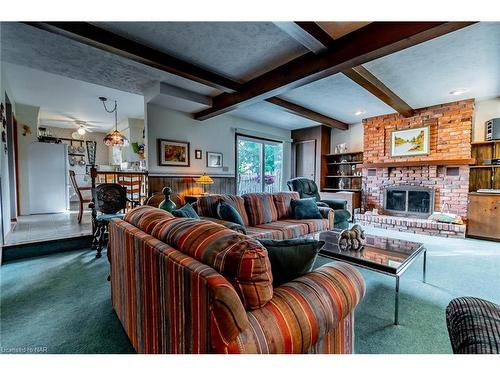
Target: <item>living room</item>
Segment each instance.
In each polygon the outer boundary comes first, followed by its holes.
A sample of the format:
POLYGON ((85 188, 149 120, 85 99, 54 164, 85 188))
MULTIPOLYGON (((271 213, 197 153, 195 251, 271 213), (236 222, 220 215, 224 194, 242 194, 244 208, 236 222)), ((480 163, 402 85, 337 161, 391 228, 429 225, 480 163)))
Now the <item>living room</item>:
MULTIPOLYGON (((384 22, 384 17, 349 18, 299 21, 303 16, 246 22, 229 14, 224 21, 141 20, 127 15, 113 21, 68 22, 24 21, 53 19, 39 15, 33 18, 16 17, 0 23, 1 53, 0 99, 2 103, 1 202, 2 240, 0 292, 2 354, 276 354, 439 354, 453 362, 451 354, 498 354, 500 350, 500 194, 500 21, 483 16, 443 17, 450 21, 404 21, 384 22), (35 147, 60 148, 64 152, 56 167, 34 154, 35 147)), ((337 365, 337 356, 326 357, 337 365)), ((492 365, 488 358, 480 366, 492 365)))

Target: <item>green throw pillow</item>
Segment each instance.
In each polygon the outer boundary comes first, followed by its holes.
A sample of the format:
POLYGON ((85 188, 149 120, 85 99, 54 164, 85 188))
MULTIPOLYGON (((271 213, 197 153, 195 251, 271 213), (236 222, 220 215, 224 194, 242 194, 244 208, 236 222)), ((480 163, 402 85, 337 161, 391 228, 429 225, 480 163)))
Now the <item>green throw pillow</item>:
POLYGON ((318 253, 325 243, 324 241, 319 241, 311 239, 297 238, 298 239, 281 240, 260 239, 259 242, 267 249, 273 277, 273 288, 293 280, 311 271, 315 262, 318 253))
POLYGON ((244 226, 244 224, 240 214, 239 213, 234 207, 222 200, 220 200, 217 206, 217 213, 220 219, 238 224, 242 226, 244 226))
POLYGON ((191 204, 188 203, 179 209, 173 210, 172 213, 175 217, 189 218, 200 219, 198 215, 194 209, 191 204))
POLYGON ((321 214, 316 203, 316 198, 303 198, 305 199, 291 200, 291 206, 294 214, 294 218, 298 220, 303 219, 323 219, 321 214))

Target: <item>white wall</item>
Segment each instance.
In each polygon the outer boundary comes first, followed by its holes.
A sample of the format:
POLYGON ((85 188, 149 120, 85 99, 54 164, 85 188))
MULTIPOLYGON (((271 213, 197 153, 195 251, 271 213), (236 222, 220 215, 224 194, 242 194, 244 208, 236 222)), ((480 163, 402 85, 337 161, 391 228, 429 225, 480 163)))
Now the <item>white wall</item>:
POLYGON ((18 165, 20 173, 19 180, 19 199, 20 203, 19 212, 20 215, 29 215, 30 211, 30 200, 28 174, 28 147, 30 143, 39 141, 37 140, 39 113, 40 108, 32 106, 16 103, 16 112, 18 139, 18 165), (23 126, 25 125, 29 126, 31 130, 31 134, 27 134, 23 136, 23 126))
POLYGON ((331 136, 331 143, 330 152, 334 152, 336 146, 342 143, 346 143, 348 152, 362 152, 364 148, 363 141, 364 136, 363 127, 363 123, 358 123, 349 125, 349 129, 347 130, 332 129, 331 136))
MULTIPOLYGON (((117 126, 118 130, 126 136, 129 141, 129 146, 123 147, 121 151, 122 151, 122 162, 136 162, 141 160, 138 154, 133 151, 132 143, 136 143, 141 144, 145 141, 143 137, 144 129, 144 120, 140 119, 132 118, 127 118, 118 123, 117 126)), ((110 155, 110 161, 112 158, 110 155)))
POLYGON ((500 98, 495 98, 495 99, 480 101, 476 101, 475 106, 473 122, 473 141, 485 141, 485 122, 494 118, 500 118, 500 98))
MULTIPOLYGON (((261 136, 266 135, 270 138, 286 139, 290 141, 291 135, 290 131, 234 117, 230 115, 222 115, 206 121, 197 121, 185 114, 171 110, 152 104, 146 104, 146 114, 147 156, 148 170, 150 174, 195 175, 199 175, 205 172, 211 176, 235 176, 235 128, 247 129, 249 135, 253 132, 261 136), (190 142, 190 167, 167 167, 158 165, 157 152, 157 138, 190 142), (206 151, 223 152, 223 164, 227 171, 220 168, 206 168, 206 155, 206 151), (200 160, 194 159, 195 149, 201 149, 204 157, 200 160)), ((283 184, 285 189, 286 180, 290 178, 291 164, 291 142, 284 142, 284 167, 283 184)))
MULTIPOLYGON (((8 156, 4 151, 4 145, 0 143, 0 165, 2 200, 1 198, 2 208, 0 215, 0 220, 5 235, 11 230, 11 213, 10 190, 10 181, 11 177, 9 174, 9 163, 8 156)), ((10 88, 9 82, 2 65, 0 55, 0 101, 6 106, 6 95, 10 99, 13 116, 16 110, 13 94, 10 88)))

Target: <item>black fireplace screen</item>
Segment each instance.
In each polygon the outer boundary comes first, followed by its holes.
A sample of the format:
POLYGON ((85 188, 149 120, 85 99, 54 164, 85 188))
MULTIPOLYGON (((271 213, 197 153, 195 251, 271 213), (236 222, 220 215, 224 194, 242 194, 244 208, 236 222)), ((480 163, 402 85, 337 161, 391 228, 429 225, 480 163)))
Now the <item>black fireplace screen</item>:
POLYGON ((385 188, 384 201, 384 211, 392 214, 408 216, 416 216, 427 217, 432 213, 434 202, 434 191, 431 189, 421 187, 407 186, 398 186, 398 187, 385 188))
POLYGON ((426 191, 408 191, 408 211, 416 213, 425 213, 430 214, 430 193, 426 191))
POLYGON ((386 194, 386 203, 385 208, 388 210, 405 211, 406 209, 406 191, 392 190, 388 190, 386 194))

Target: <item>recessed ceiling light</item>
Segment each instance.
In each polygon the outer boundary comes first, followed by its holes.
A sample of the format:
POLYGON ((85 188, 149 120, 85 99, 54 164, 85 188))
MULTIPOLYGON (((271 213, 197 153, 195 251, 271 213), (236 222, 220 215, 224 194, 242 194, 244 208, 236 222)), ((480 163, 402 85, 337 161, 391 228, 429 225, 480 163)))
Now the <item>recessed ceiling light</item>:
POLYGON ((454 95, 456 96, 461 95, 469 91, 469 89, 463 88, 458 88, 460 89, 456 89, 449 92, 450 95, 454 95))
POLYGON ((361 110, 357 110, 354 114, 357 116, 359 116, 366 113, 366 111, 361 110))

